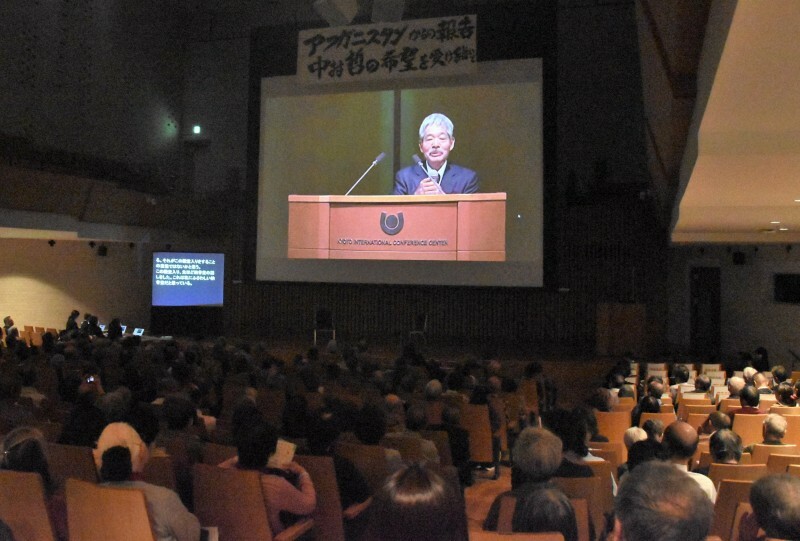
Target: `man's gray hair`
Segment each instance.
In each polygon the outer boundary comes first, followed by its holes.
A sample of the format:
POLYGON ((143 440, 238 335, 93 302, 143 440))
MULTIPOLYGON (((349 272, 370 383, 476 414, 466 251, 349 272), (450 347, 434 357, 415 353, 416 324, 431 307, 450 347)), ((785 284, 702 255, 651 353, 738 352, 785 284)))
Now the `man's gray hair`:
POLYGON ((786 419, 782 415, 770 412, 764 420, 763 425, 766 433, 781 439, 785 436, 788 424, 786 419))
POLYGON ((440 113, 434 113, 427 116, 422 122, 419 129, 419 138, 422 142, 426 130, 429 126, 434 125, 444 127, 451 139, 454 139, 454 126, 452 121, 446 116, 440 113))
POLYGON ((516 439, 513 450, 514 465, 524 472, 529 479, 543 480, 550 479, 562 462, 562 443, 559 437, 546 429, 535 427, 528 427, 523 430, 516 439))

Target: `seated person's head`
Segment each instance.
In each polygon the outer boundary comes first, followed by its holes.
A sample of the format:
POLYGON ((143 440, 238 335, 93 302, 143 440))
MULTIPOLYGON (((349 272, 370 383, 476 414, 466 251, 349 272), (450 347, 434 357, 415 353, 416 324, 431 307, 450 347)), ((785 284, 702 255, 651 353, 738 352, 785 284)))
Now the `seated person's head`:
POLYGON ((627 383, 620 387, 617 396, 621 398, 626 397, 635 398, 635 391, 633 385, 627 383))
POLYGON ((673 370, 673 376, 675 379, 676 384, 685 383, 689 380, 689 369, 684 365, 676 365, 673 370))
POLYGON ((440 398, 443 392, 443 388, 441 382, 437 379, 433 379, 428 381, 424 389, 424 395, 427 400, 436 400, 440 398))
POLYGON ((614 529, 608 538, 612 541, 702 541, 708 535, 713 517, 713 504, 697 483, 687 481, 686 474, 671 465, 655 461, 640 465, 630 472, 620 486, 615 502, 614 509, 615 516, 614 529))
POLYGON ((564 537, 565 541, 577 541, 578 537, 575 513, 569 498, 558 488, 546 488, 538 490, 524 492, 517 500, 512 521, 512 532, 560 532, 564 537))
POLYGON ((754 367, 748 366, 743 369, 743 377, 746 385, 753 385, 753 379, 757 371, 754 367))
POLYGON ((245 396, 239 400, 233 410, 231 418, 231 432, 234 442, 238 439, 239 435, 243 433, 247 428, 263 420, 263 415, 255 403, 251 398, 245 396))
POLYGON ((642 398, 640 402, 641 413, 660 413, 661 407, 657 398, 649 395, 642 398))
POLYGON ((370 404, 365 404, 360 411, 354 428, 354 432, 357 438, 363 443, 369 445, 378 445, 385 434, 387 428, 385 415, 382 409, 370 404))
POLYGON ((187 398, 181 395, 169 395, 164 401, 162 409, 168 428, 172 430, 182 430, 188 428, 192 423, 196 416, 196 411, 191 401, 187 398))
POLYGON ((784 437, 785 436, 788 424, 786 418, 779 414, 771 413, 764 419, 763 426, 763 436, 765 441, 774 443, 781 442, 784 437))
POLYGON ((745 387, 745 382, 744 378, 738 376, 734 376, 729 378, 727 387, 731 397, 738 397, 741 391, 745 387))
POLYGON ((701 426, 700 433, 707 434, 711 434, 719 430, 731 428, 731 419, 727 414, 719 411, 713 411, 701 426))
POLYGON ((602 388, 597 388, 590 393, 586 400, 586 405, 599 411, 604 412, 608 412, 612 411, 612 397, 613 395, 609 389, 600 387, 602 388))
POLYGON ((111 423, 106 426, 98 439, 94 455, 96 466, 99 471, 102 467, 102 457, 106 450, 120 445, 129 449, 133 471, 139 473, 143 471, 146 463, 149 458, 149 453, 148 448, 136 430, 130 424, 119 422, 111 423))
POLYGON ((778 384, 787 381, 790 375, 788 370, 782 365, 775 365, 771 370, 773 377, 774 384, 778 384))
POLYGON ((374 497, 368 530, 367 539, 381 539, 381 541, 454 541, 462 538, 465 522, 463 503, 459 505, 459 498, 453 489, 436 473, 420 464, 413 464, 392 475, 374 497))
POLYGON ((795 405, 794 389, 790 383, 784 381, 784 382, 779 383, 775 389, 775 395, 778 402, 782 405, 791 406, 795 405))
POLYGON ((527 427, 519 434, 514 444, 513 453, 514 466, 524 475, 526 481, 544 481, 550 479, 559 467, 562 461, 562 443, 560 439, 547 429, 541 428, 527 427))
POLYGON ((670 424, 665 430, 663 442, 668 456, 673 459, 687 460, 693 456, 697 448, 699 439, 697 432, 692 426, 687 423, 681 421, 677 421, 670 424))
POLYGON ((769 538, 792 540, 800 539, 800 485, 800 478, 786 474, 770 475, 755 481, 751 489, 749 498, 758 523, 765 532, 769 538))
POLYGON ((577 409, 572 411, 564 410, 553 410, 547 413, 543 418, 544 425, 562 440, 564 453, 571 452, 575 454, 579 457, 584 457, 588 453, 589 429, 585 418, 577 409))
POLYGON ((646 431, 642 428, 638 427, 629 427, 625 432, 623 436, 623 442, 628 450, 629 450, 634 443, 648 439, 648 435, 646 431))
POLYGON ((752 407, 757 408, 759 404, 760 399, 759 394, 756 389, 753 385, 747 385, 740 391, 740 403, 742 407, 752 407))
POLYGON ((0 445, 0 457, 2 469, 24 472, 30 472, 39 473, 43 480, 46 489, 50 490, 53 486, 49 470, 47 451, 47 444, 43 434, 36 428, 24 426, 10 431, 3 439, 0 445))
POLYGON ((722 429, 715 432, 711 437, 709 441, 709 449, 714 463, 738 464, 741 458, 743 451, 742 441, 740 436, 734 432, 728 429, 722 429))
POLYGON ((664 385, 661 381, 654 380, 648 383, 647 390, 648 395, 660 400, 664 392, 664 385))
POLYGON ((277 432, 270 424, 265 421, 260 421, 243 432, 237 443, 237 453, 239 466, 244 469, 259 470, 266 466, 269 458, 275 451, 277 443, 277 432))
POLYGON ((339 424, 331 412, 327 411, 323 411, 315 415, 311 423, 310 428, 307 433, 307 444, 312 453, 321 455, 328 454, 340 434, 339 424))
POLYGON ((768 386, 768 379, 764 372, 759 372, 754 375, 753 380, 753 385, 757 388, 768 386))
POLYGON ((663 446, 658 441, 648 439, 636 442, 631 446, 628 452, 628 471, 630 472, 640 465, 653 460, 664 460, 666 456, 663 446))
POLYGON ((663 438, 665 426, 663 421, 659 419, 649 419, 643 424, 642 428, 647 434, 647 439, 654 441, 661 442, 663 438))
POLYGON ((455 406, 448 406, 443 409, 442 415, 442 419, 443 423, 447 426, 459 426, 460 424, 461 412, 459 408, 455 406))
POLYGON ((695 380, 695 391, 706 392, 710 389, 711 385, 711 380, 709 376, 705 374, 699 374, 695 380))
POLYGON ((101 481, 106 482, 123 482, 130 479, 132 472, 131 454, 129 448, 122 446, 114 446, 107 449, 102 455, 102 465, 99 472, 101 481))

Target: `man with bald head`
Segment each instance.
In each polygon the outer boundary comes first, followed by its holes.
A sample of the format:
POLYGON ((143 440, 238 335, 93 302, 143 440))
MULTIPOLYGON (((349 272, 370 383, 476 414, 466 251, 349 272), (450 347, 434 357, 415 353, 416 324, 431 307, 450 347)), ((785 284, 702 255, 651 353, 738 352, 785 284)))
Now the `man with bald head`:
POLYGON ((688 462, 693 456, 698 446, 699 438, 696 430, 686 422, 676 421, 668 426, 664 434, 663 444, 669 460, 674 466, 696 482, 713 503, 716 499, 717 493, 713 482, 707 476, 697 473, 688 471, 688 462))
POLYGON ((744 388, 745 384, 744 378, 738 376, 734 376, 728 379, 728 384, 729 398, 739 398, 741 390, 744 388))

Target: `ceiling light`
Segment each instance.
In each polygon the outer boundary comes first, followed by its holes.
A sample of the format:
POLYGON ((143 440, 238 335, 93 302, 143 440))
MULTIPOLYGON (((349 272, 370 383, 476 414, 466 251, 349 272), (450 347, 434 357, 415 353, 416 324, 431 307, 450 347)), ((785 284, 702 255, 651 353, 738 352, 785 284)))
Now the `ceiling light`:
POLYGON ((771 221, 770 224, 772 224, 776 225, 782 223, 779 221, 771 221))
POLYGON ((790 229, 786 227, 782 227, 778 229, 780 230, 778 231, 787 231, 790 229))

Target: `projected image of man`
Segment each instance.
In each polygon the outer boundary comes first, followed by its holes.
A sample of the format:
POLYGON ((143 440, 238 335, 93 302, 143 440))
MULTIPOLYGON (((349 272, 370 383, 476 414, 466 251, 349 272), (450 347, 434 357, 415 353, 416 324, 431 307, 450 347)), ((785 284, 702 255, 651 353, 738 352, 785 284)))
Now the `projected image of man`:
POLYGON ((393 194, 398 195, 411 195, 466 194, 478 192, 479 185, 477 173, 467 168, 448 163, 448 157, 454 146, 454 125, 448 117, 437 112, 428 116, 422 121, 419 131, 419 148, 424 156, 424 161, 402 169, 396 173, 393 194))

